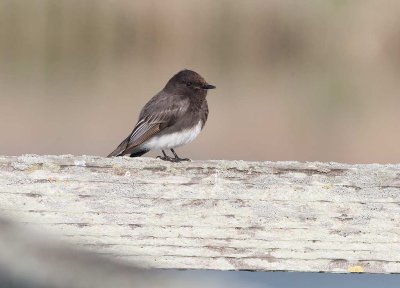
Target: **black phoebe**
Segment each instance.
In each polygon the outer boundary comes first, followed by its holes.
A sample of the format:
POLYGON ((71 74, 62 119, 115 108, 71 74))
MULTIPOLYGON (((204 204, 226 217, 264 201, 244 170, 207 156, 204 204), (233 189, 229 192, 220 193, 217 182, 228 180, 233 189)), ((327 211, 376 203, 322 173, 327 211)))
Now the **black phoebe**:
POLYGON ((206 98, 207 90, 217 88, 209 84, 196 72, 189 70, 182 70, 175 75, 169 80, 164 89, 154 96, 142 109, 137 123, 131 133, 108 157, 117 156, 122 156, 128 154, 132 157, 138 157, 154 149, 161 149, 164 156, 158 156, 157 158, 173 162, 188 161, 191 159, 184 158, 180 158, 176 153, 173 148, 189 143, 196 138, 204 126, 209 112, 206 98), (175 158, 166 155, 164 149, 170 149, 175 158))

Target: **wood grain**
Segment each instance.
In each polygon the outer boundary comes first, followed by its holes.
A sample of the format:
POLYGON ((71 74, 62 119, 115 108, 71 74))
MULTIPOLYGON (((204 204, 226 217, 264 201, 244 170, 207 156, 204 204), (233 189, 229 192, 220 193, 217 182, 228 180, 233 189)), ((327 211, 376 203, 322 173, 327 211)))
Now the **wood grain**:
POLYGON ((0 156, 0 209, 2 214, 26 223, 43 227, 79 247, 85 247, 98 253, 137 263, 145 267, 191 269, 271 271, 358 272, 400 273, 400 165, 318 163, 219 161, 196 161, 189 163, 171 163, 149 158, 105 158, 89 156, 46 156, 26 155, 18 157, 0 156))

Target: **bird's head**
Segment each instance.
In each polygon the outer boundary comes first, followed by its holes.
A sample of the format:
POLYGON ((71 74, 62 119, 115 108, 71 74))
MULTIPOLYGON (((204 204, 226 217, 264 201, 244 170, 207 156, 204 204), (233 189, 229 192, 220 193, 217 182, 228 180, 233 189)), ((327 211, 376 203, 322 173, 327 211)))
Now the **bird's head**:
POLYGON ((215 86, 207 83, 202 76, 195 72, 190 70, 185 69, 179 72, 172 77, 168 82, 165 89, 171 90, 176 92, 194 94, 192 93, 199 94, 203 94, 205 95, 208 89, 215 89, 215 86))

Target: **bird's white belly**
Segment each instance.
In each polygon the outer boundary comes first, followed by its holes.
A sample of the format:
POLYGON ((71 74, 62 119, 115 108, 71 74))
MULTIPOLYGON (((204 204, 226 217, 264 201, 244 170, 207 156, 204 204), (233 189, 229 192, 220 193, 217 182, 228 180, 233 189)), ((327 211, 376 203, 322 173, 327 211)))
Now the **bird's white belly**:
POLYGON ((160 136, 156 136, 150 139, 143 144, 143 147, 150 150, 157 149, 168 149, 180 146, 188 143, 194 140, 198 135, 201 131, 202 126, 202 122, 199 120, 198 124, 190 129, 187 129, 180 132, 176 132, 160 136))

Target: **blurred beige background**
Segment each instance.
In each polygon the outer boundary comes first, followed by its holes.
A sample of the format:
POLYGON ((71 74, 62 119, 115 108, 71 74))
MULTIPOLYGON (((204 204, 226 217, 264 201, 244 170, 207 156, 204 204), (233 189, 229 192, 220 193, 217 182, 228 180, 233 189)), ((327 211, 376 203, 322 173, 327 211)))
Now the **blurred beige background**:
POLYGON ((26 153, 49 154, 82 154, 107 155, 127 136, 136 122, 140 109, 150 97, 162 89, 168 79, 182 68, 194 69, 218 87, 209 94, 210 116, 203 132, 193 143, 177 150, 179 155, 196 159, 293 160, 309 160, 355 162, 400 162, 400 1, 344 1, 230 1, 206 1, 36 0, 0 0, 0 154, 17 155, 26 153))

